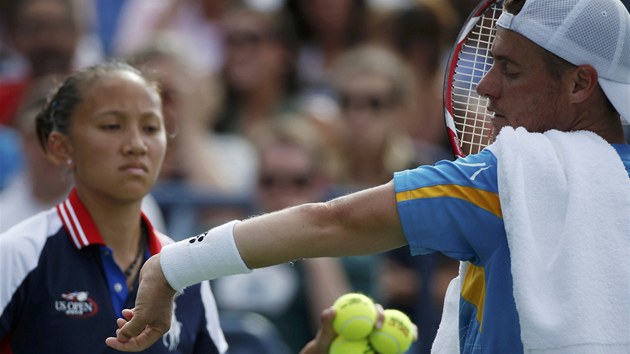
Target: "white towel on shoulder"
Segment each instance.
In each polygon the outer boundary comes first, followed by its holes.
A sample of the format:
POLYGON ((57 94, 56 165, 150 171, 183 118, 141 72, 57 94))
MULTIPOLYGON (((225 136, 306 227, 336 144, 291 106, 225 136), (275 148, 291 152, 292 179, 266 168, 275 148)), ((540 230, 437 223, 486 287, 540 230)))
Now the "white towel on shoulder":
POLYGON ((526 353, 630 353, 630 179, 616 151, 598 135, 587 131, 569 132, 550 131, 543 134, 527 132, 523 129, 504 128, 498 136, 496 143, 489 147, 498 160, 498 182, 501 205, 510 250, 515 299, 521 327, 521 337, 526 353))
MULTIPOLYGON (((594 133, 581 131, 568 133, 552 131, 543 134, 526 132, 523 128, 504 128, 494 144, 489 147, 498 160, 498 179, 502 211, 506 227, 511 255, 515 300, 520 319, 522 341, 526 353, 566 354, 630 353, 630 179, 618 155, 610 145, 594 133)), ((458 327, 461 280, 467 268, 467 262, 461 262, 459 276, 452 281, 446 295, 442 319, 432 350, 432 354, 448 354, 459 353, 459 340, 458 327)))
POLYGON ((459 304, 462 285, 462 279, 465 275, 469 262, 460 262, 459 269, 459 275, 450 282, 446 292, 440 324, 434 341, 431 350, 431 354, 456 354, 460 353, 459 338, 459 304))

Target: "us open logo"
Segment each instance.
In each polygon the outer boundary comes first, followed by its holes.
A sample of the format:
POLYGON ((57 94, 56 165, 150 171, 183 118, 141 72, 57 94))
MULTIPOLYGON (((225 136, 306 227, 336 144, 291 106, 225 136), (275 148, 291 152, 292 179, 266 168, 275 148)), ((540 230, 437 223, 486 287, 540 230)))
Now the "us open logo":
POLYGON ((88 296, 88 292, 84 291, 76 291, 72 292, 61 294, 61 300, 55 300, 55 311, 61 312, 70 317, 81 318, 85 318, 93 316, 98 313, 98 304, 88 296))

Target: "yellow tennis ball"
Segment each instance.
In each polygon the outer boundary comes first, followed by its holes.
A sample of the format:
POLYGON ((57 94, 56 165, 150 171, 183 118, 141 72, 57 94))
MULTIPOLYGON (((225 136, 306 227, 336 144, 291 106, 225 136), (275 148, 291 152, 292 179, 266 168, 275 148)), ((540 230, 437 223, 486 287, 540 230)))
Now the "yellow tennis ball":
POLYGON ((386 309, 384 312, 384 319, 383 326, 379 329, 375 329, 369 336, 369 340, 376 352, 383 354, 398 354, 403 353, 409 349, 414 338, 414 326, 408 316, 399 310, 391 309, 386 309))
POLYGON ((333 323, 333 327, 337 333, 347 339, 354 340, 366 338, 373 329, 377 316, 376 308, 373 301, 366 295, 358 293, 349 293, 343 295, 336 300, 333 305, 336 313, 333 323))
POLYGON ((367 338, 356 340, 350 340, 345 338, 339 335, 332 343, 328 354, 374 354, 375 352, 371 346, 367 338))

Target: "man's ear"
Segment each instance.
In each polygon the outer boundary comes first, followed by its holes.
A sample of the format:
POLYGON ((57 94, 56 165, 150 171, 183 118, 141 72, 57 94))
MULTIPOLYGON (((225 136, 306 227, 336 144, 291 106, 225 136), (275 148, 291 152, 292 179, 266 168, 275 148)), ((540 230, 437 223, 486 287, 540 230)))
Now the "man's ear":
POLYGON ((57 131, 53 131, 55 132, 50 133, 47 143, 48 158, 57 166, 68 166, 72 165, 72 147, 70 142, 67 136, 57 131))
POLYGON ((596 70, 591 65, 579 65, 573 72, 571 76, 572 83, 571 100, 572 103, 580 103, 590 98, 594 93, 598 85, 598 75, 596 70))

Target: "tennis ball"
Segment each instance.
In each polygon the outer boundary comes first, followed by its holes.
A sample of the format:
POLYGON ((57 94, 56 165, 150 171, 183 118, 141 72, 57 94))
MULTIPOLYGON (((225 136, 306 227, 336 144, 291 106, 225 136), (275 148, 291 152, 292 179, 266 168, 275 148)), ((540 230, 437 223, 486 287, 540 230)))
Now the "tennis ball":
POLYGON ((391 309, 386 309, 384 312, 384 319, 383 326, 379 329, 375 329, 369 336, 369 340, 373 347, 378 353, 385 354, 398 354, 403 353, 409 349, 414 338, 414 326, 408 316, 399 310, 391 309))
POLYGON ((343 295, 336 300, 333 305, 336 313, 333 323, 333 327, 336 332, 347 339, 354 340, 366 338, 373 329, 377 316, 377 314, 374 302, 367 296, 359 293, 349 293, 343 295))
POLYGON ((356 340, 349 340, 339 335, 332 343, 328 354, 374 354, 375 352, 371 346, 367 338, 356 340))

